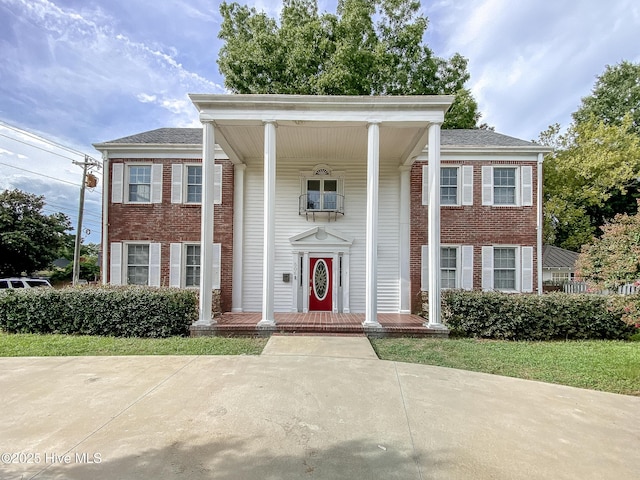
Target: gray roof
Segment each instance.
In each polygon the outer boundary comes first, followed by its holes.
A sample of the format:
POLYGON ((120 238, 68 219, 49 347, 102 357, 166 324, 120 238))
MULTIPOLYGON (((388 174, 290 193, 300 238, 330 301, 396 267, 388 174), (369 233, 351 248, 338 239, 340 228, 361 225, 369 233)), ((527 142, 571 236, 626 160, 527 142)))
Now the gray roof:
POLYGON ((466 146, 489 147, 533 147, 538 144, 505 135, 490 130, 478 129, 443 129, 441 132, 441 146, 466 146))
MULTIPOLYGON (((441 146, 477 147, 533 147, 537 144, 494 132, 489 130, 474 129, 441 130, 441 146)), ((202 128, 161 128, 157 129, 121 138, 103 143, 110 144, 167 144, 202 145, 202 128)))
POLYGON ((543 268, 567 268, 574 269, 578 257, 578 253, 564 249, 551 245, 543 245, 543 260, 542 264, 543 268))

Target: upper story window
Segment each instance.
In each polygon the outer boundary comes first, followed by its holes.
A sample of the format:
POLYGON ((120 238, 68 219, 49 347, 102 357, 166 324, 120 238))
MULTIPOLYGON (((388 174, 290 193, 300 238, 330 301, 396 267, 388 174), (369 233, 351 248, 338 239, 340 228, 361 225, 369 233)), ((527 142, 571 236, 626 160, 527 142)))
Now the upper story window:
MULTIPOLYGON (((176 203, 201 204, 203 195, 203 169, 201 164, 173 164, 171 175, 171 203, 176 203)), ((208 188, 213 188, 214 196, 214 204, 222 204, 222 176, 223 168, 221 164, 214 164, 214 178, 213 185, 208 186, 208 188)))
POLYGON ((133 203, 137 204, 162 203, 162 175, 163 167, 162 163, 145 164, 131 163, 127 164, 123 163, 114 163, 112 167, 111 203, 133 203))
POLYGON ((134 165, 128 165, 128 202, 145 203, 151 203, 151 165, 138 166, 134 165))
POLYGON ((441 175, 440 184, 441 192, 440 201, 442 205, 458 205, 458 167, 443 167, 441 170, 441 175))
POLYGON ((516 168, 496 168, 493 169, 493 201, 494 205, 516 205, 516 168))
MULTIPOLYGON (((443 206, 465 206, 473 204, 473 165, 449 166, 441 166, 440 173, 440 204, 443 206)), ((423 165, 422 178, 422 205, 428 205, 429 199, 428 165, 423 165)))
POLYGON ((202 199, 202 167, 199 165, 188 165, 186 168, 186 203, 201 203, 202 199))
POLYGON ((528 165, 518 166, 485 166, 482 167, 482 205, 511 206, 533 206, 533 171, 532 166, 528 165))
POLYGON ((344 206, 343 183, 341 175, 331 171, 329 167, 325 165, 319 165, 310 172, 303 172, 301 180, 301 185, 302 193, 299 198, 299 214, 306 214, 308 219, 310 214, 315 218, 315 214, 321 212, 326 212, 336 214, 344 214, 344 206))

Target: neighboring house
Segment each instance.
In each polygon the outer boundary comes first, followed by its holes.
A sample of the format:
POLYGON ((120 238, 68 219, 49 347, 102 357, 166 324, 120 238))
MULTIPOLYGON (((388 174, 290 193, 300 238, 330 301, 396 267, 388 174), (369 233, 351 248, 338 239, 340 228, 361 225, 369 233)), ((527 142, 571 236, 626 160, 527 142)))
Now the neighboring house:
MULTIPOLYGON (((94 145, 103 155, 105 165, 103 245, 107 246, 103 264, 103 281, 113 284, 142 284, 200 288, 201 293, 219 289, 221 311, 262 312, 261 325, 274 325, 274 312, 320 311, 365 313, 365 326, 377 326, 377 312, 409 313, 420 308, 423 291, 429 291, 429 327, 440 328, 440 289, 429 289, 429 285, 453 288, 531 292, 541 290, 541 163, 548 148, 486 130, 439 130, 452 96, 388 97, 349 97, 265 95, 191 95, 204 128, 164 128, 94 145)), ((200 295, 200 324, 212 323, 211 295, 200 295)))
POLYGON ((579 254, 575 252, 551 245, 544 244, 542 258, 543 283, 546 285, 562 285, 574 280, 575 274, 575 265, 579 254))

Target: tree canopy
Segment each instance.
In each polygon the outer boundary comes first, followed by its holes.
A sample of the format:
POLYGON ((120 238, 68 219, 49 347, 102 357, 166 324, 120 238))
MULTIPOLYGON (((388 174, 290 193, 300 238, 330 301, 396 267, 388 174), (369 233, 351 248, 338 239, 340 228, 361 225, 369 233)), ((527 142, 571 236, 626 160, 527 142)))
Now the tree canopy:
POLYGON ((48 267, 56 257, 60 247, 64 244, 66 236, 64 232, 70 229, 70 222, 67 216, 61 213, 45 215, 42 210, 45 204, 44 197, 27 193, 17 190, 6 190, 0 194, 0 276, 13 276, 32 273, 40 269, 48 267))
POLYGON ((620 66, 608 67, 603 75, 597 80, 593 95, 585 98, 581 107, 574 115, 574 120, 565 134, 560 134, 560 124, 553 125, 539 136, 540 142, 554 147, 556 151, 545 160, 544 169, 545 220, 545 241, 567 249, 578 251, 582 245, 590 242, 593 237, 601 234, 600 227, 620 213, 636 214, 640 174, 640 136, 635 118, 640 106, 640 97, 633 93, 632 84, 640 85, 640 67, 623 61, 620 66), (629 71, 635 72, 635 81, 629 81, 629 71))
POLYGON ((223 2, 220 7, 223 20, 218 37, 225 41, 219 52, 218 65, 225 78, 225 86, 234 93, 254 93, 328 95, 407 95, 458 94, 445 121, 444 128, 475 128, 480 117, 475 100, 464 86, 469 78, 466 59, 457 53, 448 59, 438 58, 422 40, 429 22, 420 12, 420 2, 416 0, 338 0, 336 14, 327 13, 319 14, 316 0, 284 0, 279 22, 265 13, 236 3, 223 2))

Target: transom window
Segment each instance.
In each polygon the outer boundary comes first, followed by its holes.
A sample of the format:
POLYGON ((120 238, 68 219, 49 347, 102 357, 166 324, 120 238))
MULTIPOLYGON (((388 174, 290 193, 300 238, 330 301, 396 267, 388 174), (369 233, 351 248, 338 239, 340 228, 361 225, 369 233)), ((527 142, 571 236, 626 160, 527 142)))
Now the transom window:
POLYGON ((496 205, 516 205, 516 168, 501 168, 493 167, 493 182, 494 194, 493 203, 496 205))
POLYGON ((494 289, 501 290, 516 290, 516 249, 512 247, 496 247, 493 254, 494 268, 494 289))
POLYGON ((185 287, 196 287, 200 285, 200 245, 186 245, 185 272, 185 287))
POLYGON ((186 203, 201 203, 202 199, 202 166, 196 165, 186 166, 186 175, 187 179, 186 184, 186 203))
POLYGON ((457 256, 457 248, 453 247, 441 247, 441 288, 448 288, 452 289, 456 288, 457 256))
POLYGON ((129 171, 128 187, 129 202, 136 202, 147 203, 151 202, 151 165, 139 166, 131 165, 128 167, 129 171))
POLYGON ((334 179, 308 179, 307 184, 306 209, 310 211, 325 211, 338 209, 338 180, 334 179))
POLYGON ((458 202, 458 167, 442 167, 440 173, 440 182, 441 194, 440 203, 443 205, 456 205, 458 202))
POLYGON ((149 281, 149 245, 137 244, 129 244, 127 247, 127 283, 131 285, 148 285, 149 281))

